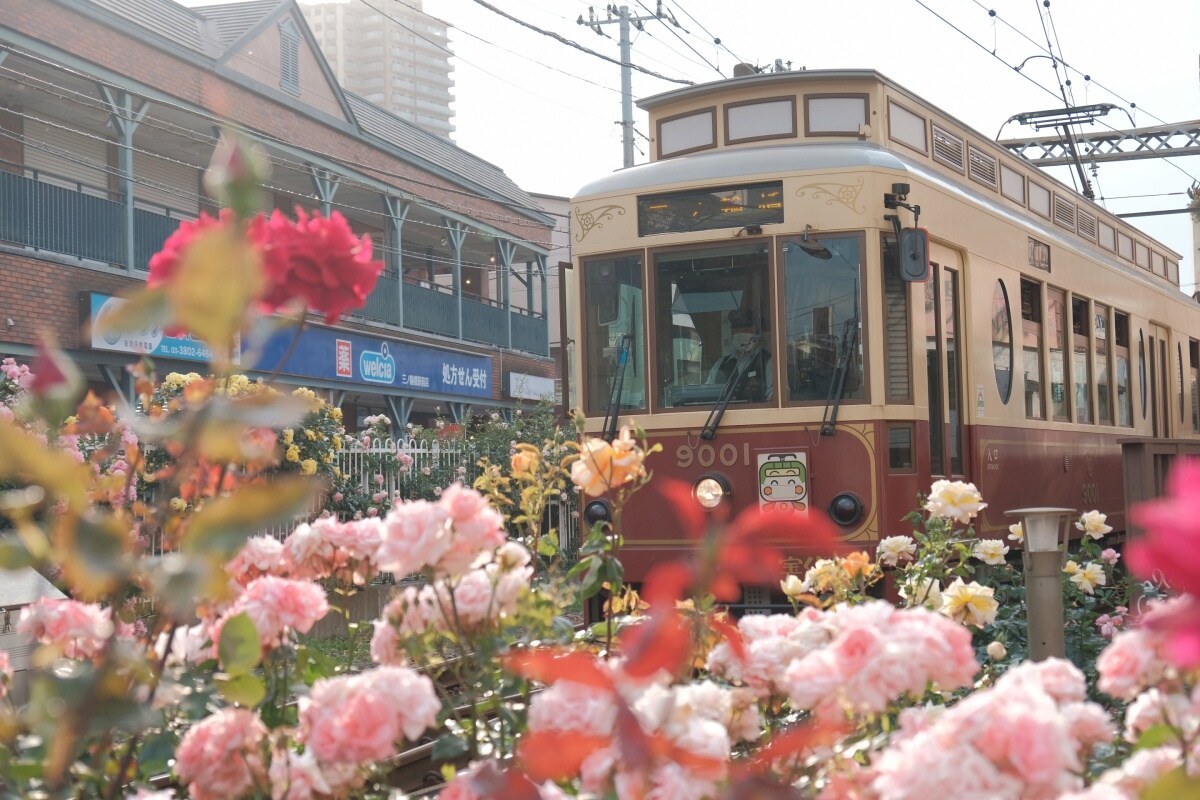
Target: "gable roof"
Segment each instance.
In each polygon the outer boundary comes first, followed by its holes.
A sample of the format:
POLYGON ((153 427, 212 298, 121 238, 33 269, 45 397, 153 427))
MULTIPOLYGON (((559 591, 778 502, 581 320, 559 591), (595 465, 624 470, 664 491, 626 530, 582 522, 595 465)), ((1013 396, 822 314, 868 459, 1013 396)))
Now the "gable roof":
MULTIPOLYGON (((209 63, 211 68, 231 77, 235 75, 222 63, 279 18, 291 15, 335 92, 351 129, 394 155, 545 225, 553 223, 533 198, 498 167, 474 155, 451 142, 402 119, 364 99, 346 92, 338 83, 295 0, 247 0, 187 8, 172 0, 55 0, 80 9, 101 9, 146 32, 209 63)), ((306 113, 304 106, 292 106, 298 113, 306 113)))
POLYGON ((193 11, 200 16, 212 22, 221 43, 226 48, 230 47, 278 7, 283 4, 282 0, 249 0, 245 2, 235 2, 217 5, 195 7, 193 11))
POLYGON ((393 149, 402 150, 423 160, 438 173, 450 172, 462 181, 467 181, 475 188, 513 208, 526 213, 540 211, 540 206, 527 192, 516 185, 500 168, 457 146, 448 140, 431 133, 354 94, 346 93, 351 108, 363 132, 381 140, 393 149))

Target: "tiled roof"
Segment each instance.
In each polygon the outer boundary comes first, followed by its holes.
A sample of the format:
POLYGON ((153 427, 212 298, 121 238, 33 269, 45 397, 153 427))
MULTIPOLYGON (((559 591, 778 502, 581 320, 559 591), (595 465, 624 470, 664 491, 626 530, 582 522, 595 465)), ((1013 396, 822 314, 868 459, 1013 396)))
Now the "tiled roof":
POLYGON ((185 48, 203 55, 214 57, 220 53, 221 46, 209 26, 201 16, 171 0, 89 0, 92 4, 125 18, 145 29, 161 36, 185 48))
POLYGON ((453 174, 457 175, 509 203, 527 210, 540 211, 540 206, 529 194, 519 187, 498 167, 458 147, 448 140, 426 131, 357 96, 347 92, 346 97, 362 130, 453 174))
POLYGON ((195 7, 194 12, 213 23, 222 45, 228 47, 239 39, 286 0, 250 0, 246 2, 235 2, 218 5, 195 7))

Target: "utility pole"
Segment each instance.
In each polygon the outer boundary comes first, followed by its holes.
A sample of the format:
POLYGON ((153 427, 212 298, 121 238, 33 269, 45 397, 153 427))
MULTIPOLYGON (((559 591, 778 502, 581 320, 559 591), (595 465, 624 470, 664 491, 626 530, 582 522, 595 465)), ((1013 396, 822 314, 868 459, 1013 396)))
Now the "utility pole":
POLYGON ((607 19, 596 19, 593 7, 589 7, 589 15, 587 21, 580 15, 577 22, 590 28, 599 35, 603 35, 602 26, 610 24, 618 24, 621 68, 622 117, 621 122, 624 160, 623 167, 631 167, 634 163, 634 142, 630 27, 636 27, 639 31, 643 29, 643 21, 659 19, 672 19, 663 12, 661 0, 659 0, 655 14, 640 16, 631 16, 628 6, 623 5, 618 8, 610 4, 606 9, 607 19))

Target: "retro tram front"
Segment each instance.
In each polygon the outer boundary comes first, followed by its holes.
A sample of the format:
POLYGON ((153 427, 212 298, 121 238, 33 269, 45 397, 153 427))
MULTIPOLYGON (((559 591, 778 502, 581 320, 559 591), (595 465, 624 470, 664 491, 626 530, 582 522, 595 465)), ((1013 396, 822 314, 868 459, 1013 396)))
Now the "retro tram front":
MULTIPOLYGON (((572 199, 571 337, 576 343, 573 382, 592 435, 634 418, 665 451, 650 462, 655 474, 687 481, 702 507, 758 505, 773 514, 829 514, 850 545, 872 550, 879 537, 901 532, 918 495, 939 477, 974 481, 991 504, 976 527, 984 537, 1007 534, 1003 509, 1039 505, 1104 508, 1119 527, 1123 524, 1119 437, 1192 435, 1200 430, 1200 403, 1190 391, 1200 371, 1200 312, 1177 291, 1179 256, 874 71, 808 71, 744 77, 672 92, 644 101, 654 135, 652 161, 599 178, 572 199)), ((630 580, 637 581, 655 561, 690 545, 650 494, 642 492, 626 508, 624 560, 630 580)), ((796 541, 784 543, 795 571, 817 554, 796 541)))

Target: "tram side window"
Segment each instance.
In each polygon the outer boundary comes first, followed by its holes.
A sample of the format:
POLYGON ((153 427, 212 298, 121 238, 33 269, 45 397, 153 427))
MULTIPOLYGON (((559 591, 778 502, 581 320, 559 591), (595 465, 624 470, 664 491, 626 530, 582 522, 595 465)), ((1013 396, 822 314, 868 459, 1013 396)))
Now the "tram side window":
POLYGON ((1118 426, 1131 427, 1133 422, 1130 388, 1131 374, 1129 316, 1118 311, 1114 316, 1115 379, 1117 422, 1118 426))
POLYGON ((1193 432, 1200 432, 1200 343, 1193 339, 1189 343, 1189 363, 1191 414, 1191 423, 1193 432))
POLYGON ((842 400, 865 398, 863 371, 860 292, 862 240, 858 234, 820 237, 824 252, 785 239, 783 243, 784 277, 785 350, 789 401, 825 403, 834 395, 840 382, 842 400))
POLYGON ((768 252, 765 245, 742 246, 665 252, 655 255, 655 312, 658 403, 667 408, 694 405, 714 405, 729 387, 731 403, 767 403, 774 399, 774 363, 772 359, 771 318, 768 291, 768 252))
POLYGON ((1090 324, 1089 303, 1086 299, 1072 296, 1071 303, 1072 345, 1072 373, 1074 384, 1075 421, 1079 423, 1092 423, 1092 417, 1090 337, 1090 324))
POLYGON ((646 409, 645 332, 643 318, 642 262, 640 255, 632 255, 583 261, 583 323, 586 406, 589 414, 605 414, 609 409, 615 393, 619 391, 618 409, 646 409))
POLYGON ((1097 419, 1100 424, 1113 425, 1112 402, 1112 387, 1110 363, 1109 329, 1109 308, 1100 304, 1094 304, 1093 318, 1094 322, 1095 352, 1095 373, 1097 389, 1097 419))
POLYGON ((884 286, 885 350, 885 379, 886 401, 891 402, 912 402, 909 325, 909 293, 908 284, 902 277, 898 250, 894 236, 884 236, 882 254, 884 286))
POLYGON ((1066 295, 1064 290, 1053 287, 1047 287, 1046 333, 1049 346, 1050 396, 1052 418, 1056 420, 1070 420, 1070 411, 1066 391, 1066 358, 1067 336, 1066 295))
POLYGON ((1040 284, 1032 281, 1021 280, 1022 344, 1026 417, 1030 419, 1044 419, 1044 401, 1042 385, 1041 351, 1042 337, 1042 314, 1040 284))

